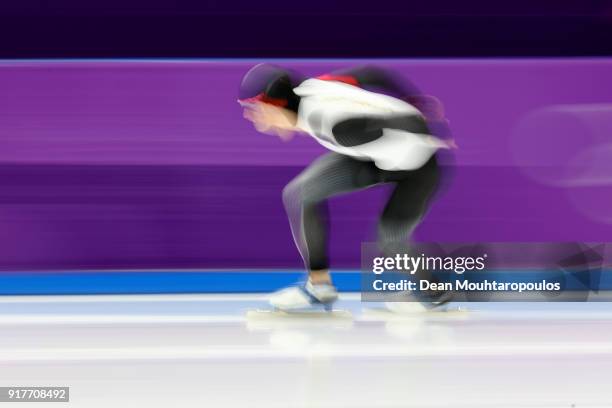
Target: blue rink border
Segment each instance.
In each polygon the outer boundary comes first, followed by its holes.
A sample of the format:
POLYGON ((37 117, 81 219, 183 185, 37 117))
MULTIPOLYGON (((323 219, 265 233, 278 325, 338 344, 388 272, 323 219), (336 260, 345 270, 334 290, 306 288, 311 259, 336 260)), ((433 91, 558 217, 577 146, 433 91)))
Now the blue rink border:
MULTIPOLYGON (((130 294, 225 293, 268 293, 304 280, 306 276, 302 270, 195 270, 157 271, 153 270, 133 271, 123 271, 0 272, 0 295, 69 295, 106 294, 130 294)), ((565 275, 566 280, 565 285, 566 290, 583 290, 587 288, 612 291, 612 270, 606 269, 597 271, 584 271, 587 275, 570 273, 565 275), (588 277, 588 283, 583 279, 588 277)), ((473 278, 473 280, 496 279, 509 282, 516 281, 536 281, 557 276, 559 271, 507 271, 491 271, 473 278)), ((361 271, 345 271, 333 271, 334 282, 341 292, 360 292, 362 283, 361 271)), ((369 287, 367 279, 365 283, 369 287)))
MULTIPOLYGON (((0 295, 74 295, 97 294, 137 294, 192 293, 267 293, 296 283, 305 279, 305 272, 292 270, 258 271, 207 271, 113 271, 95 272, 91 271, 49 272, 0 272, 0 295)), ((356 292, 360 291, 360 271, 343 271, 334 273, 334 282, 340 291, 356 292)))

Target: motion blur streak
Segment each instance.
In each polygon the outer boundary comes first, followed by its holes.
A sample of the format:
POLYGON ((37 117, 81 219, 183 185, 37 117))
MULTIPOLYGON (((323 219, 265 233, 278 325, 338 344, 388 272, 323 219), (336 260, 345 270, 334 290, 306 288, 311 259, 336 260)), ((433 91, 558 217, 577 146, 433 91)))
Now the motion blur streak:
MULTIPOLYGON (((281 206, 281 188, 322 151, 314 142, 300 137, 287 144, 255 133, 241 117, 240 107, 235 102, 238 83, 251 61, 176 61, 2 62, 0 68, 0 270, 138 268, 301 267, 281 206)), ((610 209, 597 204, 609 191, 607 173, 609 133, 595 129, 579 142, 575 159, 599 166, 584 173, 585 180, 596 178, 599 190, 591 194, 569 185, 548 185, 529 175, 538 163, 520 161, 522 151, 553 159, 566 157, 563 145, 538 132, 520 133, 519 122, 532 113, 564 107, 602 106, 596 123, 609 123, 612 77, 612 59, 558 60, 410 60, 377 61, 392 68, 442 103, 460 149, 442 165, 457 164, 452 183, 436 203, 425 223, 416 232, 417 239, 447 241, 607 241, 612 233, 610 209)), ((331 202, 331 212, 341 208, 333 218, 332 261, 336 267, 357 267, 360 243, 372 238, 375 226, 367 223, 380 209, 386 192, 375 188, 358 201, 342 197, 331 202)), ((364 61, 322 61, 282 62, 308 75, 316 75, 364 61)))

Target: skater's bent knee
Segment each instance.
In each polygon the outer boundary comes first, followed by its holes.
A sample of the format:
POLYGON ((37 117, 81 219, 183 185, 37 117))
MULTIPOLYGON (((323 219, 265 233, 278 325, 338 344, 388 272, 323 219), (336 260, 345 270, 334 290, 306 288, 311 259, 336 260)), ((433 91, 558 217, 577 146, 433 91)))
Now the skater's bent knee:
POLYGON ((307 180, 305 181, 299 178, 297 178, 290 182, 282 191, 283 202, 286 207, 298 204, 302 206, 311 206, 316 205, 325 200, 321 197, 316 186, 307 180))
POLYGON ((298 180, 293 180, 283 188, 282 195, 283 203, 287 206, 296 201, 301 201, 300 195, 301 188, 298 180))

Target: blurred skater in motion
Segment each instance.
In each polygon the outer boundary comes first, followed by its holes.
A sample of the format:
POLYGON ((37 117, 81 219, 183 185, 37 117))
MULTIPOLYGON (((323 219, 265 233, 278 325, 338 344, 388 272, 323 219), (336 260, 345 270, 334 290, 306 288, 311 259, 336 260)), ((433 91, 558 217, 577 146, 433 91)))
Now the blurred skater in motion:
POLYGON ((296 131, 307 134, 331 151, 318 159, 287 185, 283 191, 283 199, 294 239, 309 271, 309 278, 303 286, 289 288, 276 293, 271 298, 271 305, 282 310, 294 310, 322 306, 329 309, 338 296, 329 273, 328 250, 328 216, 327 199, 333 196, 363 189, 383 183, 393 183, 395 187, 378 221, 378 241, 383 252, 390 254, 406 251, 407 244, 413 231, 425 214, 440 182, 440 170, 436 158, 436 150, 453 148, 455 143, 432 135, 428 125, 429 120, 444 121, 440 106, 434 98, 421 95, 416 88, 382 69, 371 67, 359 67, 304 80, 296 73, 272 65, 260 64, 251 69, 244 77, 241 85, 239 102, 244 108, 244 117, 253 123, 257 130, 289 140, 296 131))

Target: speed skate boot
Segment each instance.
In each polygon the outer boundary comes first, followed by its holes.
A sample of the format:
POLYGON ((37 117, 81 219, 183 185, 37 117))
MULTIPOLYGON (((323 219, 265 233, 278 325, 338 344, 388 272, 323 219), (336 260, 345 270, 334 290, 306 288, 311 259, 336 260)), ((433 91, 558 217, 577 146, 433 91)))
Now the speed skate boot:
POLYGON ((331 311, 333 303, 338 299, 338 293, 335 287, 331 284, 314 284, 308 280, 305 284, 284 289, 274 293, 269 300, 270 305, 277 310, 286 312, 315 311, 320 310, 331 311))

